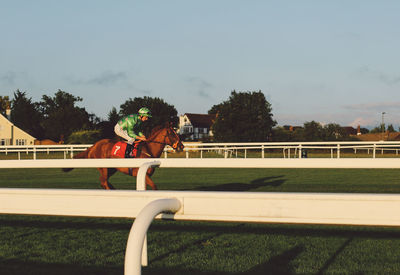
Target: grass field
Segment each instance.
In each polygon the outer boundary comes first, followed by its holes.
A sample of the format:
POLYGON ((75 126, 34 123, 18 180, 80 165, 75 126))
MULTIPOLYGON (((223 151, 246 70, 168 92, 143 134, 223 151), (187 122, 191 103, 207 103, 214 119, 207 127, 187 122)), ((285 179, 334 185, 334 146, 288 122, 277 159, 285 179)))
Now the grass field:
MULTIPOLYGON (((400 274, 400 228, 332 226, 192 222, 155 221, 150 228, 148 236, 149 267, 143 268, 143 274, 334 274, 400 274)), ((132 222, 126 219, 73 218, 61 217, 0 215, 0 274, 123 274, 124 255, 127 238, 132 222)), ((312 169, 164 169, 157 170, 153 178, 160 189, 167 190, 241 191, 260 192, 349 192, 400 193, 400 170, 312 169)), ((0 174, 0 187, 57 188, 80 188, 99 189, 98 174, 95 169, 76 169, 66 174, 57 169, 1 169, 0 174)), ((110 180, 118 189, 134 189, 135 178, 116 173, 110 180)))

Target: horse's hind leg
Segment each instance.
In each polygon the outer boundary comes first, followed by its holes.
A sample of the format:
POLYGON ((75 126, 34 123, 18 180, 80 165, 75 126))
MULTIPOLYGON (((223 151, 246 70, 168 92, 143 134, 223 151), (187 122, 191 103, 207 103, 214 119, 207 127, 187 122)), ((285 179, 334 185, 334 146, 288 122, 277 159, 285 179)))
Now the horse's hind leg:
POLYGON ((108 181, 108 179, 111 175, 115 173, 116 172, 111 170, 113 169, 105 168, 96 168, 99 170, 100 174, 100 182, 103 189, 111 190, 109 189, 115 189, 108 181), (110 170, 112 171, 109 171, 110 170))
MULTIPOLYGON (((158 189, 157 187, 150 177, 153 172, 154 172, 154 168, 149 168, 146 174, 145 183, 146 181, 146 186, 149 185, 153 190, 157 190, 158 189), (151 171, 151 173, 149 176, 149 172, 151 171)), ((138 170, 137 168, 132 170, 132 173, 128 173, 125 171, 123 172, 130 175, 134 177, 137 177, 138 170)))

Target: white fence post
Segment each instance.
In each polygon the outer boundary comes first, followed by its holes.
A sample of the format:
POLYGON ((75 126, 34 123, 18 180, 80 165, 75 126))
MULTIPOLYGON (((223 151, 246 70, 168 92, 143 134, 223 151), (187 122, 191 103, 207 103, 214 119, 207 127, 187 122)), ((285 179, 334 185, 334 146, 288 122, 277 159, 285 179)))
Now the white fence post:
POLYGON ((160 161, 151 161, 144 163, 139 167, 137 175, 136 188, 136 190, 146 190, 146 178, 147 170, 150 168, 155 167, 159 167, 161 163, 160 161))
POLYGON ((376 144, 373 144, 373 158, 377 157, 376 156, 376 144))
POLYGON ((302 146, 300 143, 298 147, 299 149, 299 159, 303 158, 302 157, 302 146))
POLYGON ((125 275, 137 275, 141 274, 141 258, 142 254, 141 251, 144 246, 145 237, 148 229, 153 219, 159 214, 166 211, 177 212, 181 208, 181 204, 179 200, 175 198, 168 199, 162 199, 156 200, 150 203, 143 208, 136 218, 132 226, 129 234, 125 256, 125 275))
MULTIPOLYGON (((151 161, 153 162, 148 162, 143 164, 140 166, 137 175, 136 191, 145 191, 146 189, 146 179, 147 171, 149 168, 156 167, 160 166, 161 162, 157 161, 151 161)), ((142 257, 141 256, 143 266, 147 266, 148 264, 147 249, 147 238, 145 235, 145 238, 143 242, 142 257)))
POLYGON ((338 144, 337 147, 337 158, 340 158, 340 144, 338 144))

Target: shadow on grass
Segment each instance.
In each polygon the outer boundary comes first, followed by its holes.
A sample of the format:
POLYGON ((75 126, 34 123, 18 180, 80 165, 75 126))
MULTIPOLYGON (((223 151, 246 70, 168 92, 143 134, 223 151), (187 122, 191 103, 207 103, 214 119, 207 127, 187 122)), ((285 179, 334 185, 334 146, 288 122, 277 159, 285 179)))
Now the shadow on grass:
POLYGON ((302 246, 296 246, 282 253, 271 258, 266 262, 256 266, 244 272, 223 272, 192 270, 184 269, 186 270, 172 269, 159 269, 145 268, 143 274, 166 274, 170 275, 175 274, 181 275, 179 274, 204 275, 212 275, 216 274, 223 275, 253 275, 270 274, 279 275, 294 274, 290 267, 290 263, 300 254, 305 250, 302 246))
POLYGON ((300 254, 304 251, 304 247, 299 245, 292 248, 286 251, 281 254, 275 256, 265 263, 259 265, 241 274, 245 275, 268 274, 280 275, 289 274, 294 274, 290 267, 290 263, 300 254))
POLYGON ((204 186, 193 189, 193 190, 200 191, 248 191, 256 189, 262 187, 277 187, 282 185, 286 180, 282 179, 283 176, 274 176, 272 177, 265 177, 253 180, 249 184, 245 183, 229 183, 211 186, 204 186))
MULTIPOLYGON (((365 237, 375 239, 381 239, 400 238, 400 230, 395 228, 365 227, 325 226, 297 225, 268 225, 231 223, 225 224, 221 223, 181 222, 157 221, 150 227, 150 234, 169 231, 177 234, 181 231, 199 233, 209 232, 209 234, 151 259, 151 262, 164 260, 173 254, 188 250, 191 246, 200 244, 224 234, 236 234, 241 233, 284 236, 346 237, 348 238, 325 263, 320 269, 318 274, 324 274, 337 257, 350 243, 354 237, 365 237)), ((31 262, 18 259, 9 260, 0 258, 0 274, 41 274, 45 275, 56 274, 101 274, 123 274, 123 266, 81 266, 77 263, 65 264, 31 262)), ((241 273, 233 272, 218 272, 186 269, 182 267, 177 267, 169 269, 147 267, 143 269, 143 274, 180 274, 203 275, 220 274, 224 275, 233 274, 241 274, 245 275, 256 274, 293 274, 290 263, 304 251, 304 246, 295 246, 278 255, 274 256, 264 263, 254 266, 249 270, 241 273)), ((113 231, 117 229, 129 231, 131 221, 118 220, 114 223, 101 222, 98 218, 89 223, 86 219, 70 224, 70 219, 50 221, 20 220, 8 220, 1 216, 1 225, 7 225, 50 229, 55 228, 74 228, 100 229, 113 231)))
POLYGON ((328 260, 324 265, 319 271, 317 274, 317 275, 321 275, 325 273, 325 272, 329 267, 335 260, 342 251, 350 244, 353 239, 354 238, 350 238, 346 240, 337 250, 328 260))
POLYGON ((128 219, 124 220, 120 219, 114 222, 105 222, 100 219, 94 218, 82 218, 78 217, 72 218, 64 218, 43 216, 13 215, 0 215, 0 222, 3 227, 9 226, 10 227, 24 228, 59 229, 83 229, 120 231, 121 230, 128 232, 130 229, 134 220, 132 219, 128 219))
POLYGON ((282 236, 317 237, 344 237, 350 238, 355 237, 377 239, 387 239, 400 238, 400 229, 393 227, 372 227, 350 226, 318 225, 298 225, 276 224, 243 224, 239 227, 235 225, 239 223, 226 223, 228 224, 206 222, 202 223, 196 222, 172 222, 157 222, 152 224, 150 231, 157 231, 164 232, 169 231, 200 232, 211 232, 231 234, 241 233, 277 236, 282 236))
MULTIPOLYGON (((150 227, 149 233, 166 232, 191 232, 196 233, 213 232, 217 234, 222 233, 244 233, 266 235, 299 236, 322 237, 359 237, 377 239, 383 239, 400 238, 400 230, 395 227, 352 226, 319 225, 265 224, 209 222, 189 221, 163 221, 157 220, 152 223, 150 227)), ((134 219, 117 219, 65 217, 50 217, 23 215, 0 215, 0 223, 3 228, 8 227, 22 228, 53 229, 78 229, 120 231, 124 231, 128 234, 134 219)), ((30 232, 25 234, 34 234, 30 232)))
POLYGON ((123 267, 106 267, 80 266, 76 264, 66 264, 44 263, 27 261, 19 260, 8 260, 0 259, 0 273, 3 275, 52 275, 56 274, 59 275, 68 275, 72 274, 77 275, 118 275, 123 274, 123 267))

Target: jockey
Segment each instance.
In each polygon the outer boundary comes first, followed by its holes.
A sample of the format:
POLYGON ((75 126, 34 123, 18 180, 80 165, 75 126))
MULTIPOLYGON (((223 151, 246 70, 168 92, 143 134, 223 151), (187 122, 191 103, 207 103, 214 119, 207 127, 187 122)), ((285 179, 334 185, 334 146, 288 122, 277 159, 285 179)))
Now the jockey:
POLYGON ((117 135, 127 140, 128 144, 132 145, 136 141, 144 141, 147 139, 141 131, 142 122, 146 122, 151 116, 150 110, 146 107, 142 107, 137 114, 132 114, 124 117, 115 125, 114 130, 117 135))

